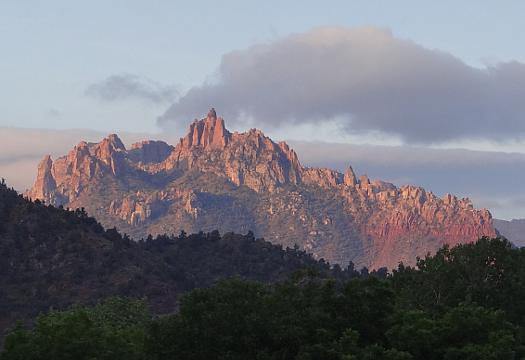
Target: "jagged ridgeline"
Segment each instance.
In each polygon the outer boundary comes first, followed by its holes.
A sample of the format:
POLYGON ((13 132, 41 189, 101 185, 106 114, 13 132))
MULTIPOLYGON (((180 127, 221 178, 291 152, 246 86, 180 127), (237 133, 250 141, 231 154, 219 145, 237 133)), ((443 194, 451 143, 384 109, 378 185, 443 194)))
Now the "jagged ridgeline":
POLYGON ((50 308, 61 308, 78 303, 90 303, 114 295, 144 298, 156 313, 174 312, 179 295, 191 289, 210 286, 220 279, 235 276, 265 282, 281 280, 298 270, 309 269, 327 276, 350 277, 357 274, 351 269, 345 272, 338 268, 333 271, 325 261, 317 261, 304 252, 293 249, 284 250, 261 239, 254 239, 253 234, 243 235, 229 233, 221 236, 217 231, 190 235, 149 237, 142 241, 136 242, 112 229, 106 230, 83 210, 70 211, 46 205, 39 201, 30 202, 2 183, 0 187, 0 281, 0 331, 19 319, 29 319, 50 308))
POLYGON ((365 176, 357 177, 350 166, 344 174, 325 168, 309 168, 301 165, 295 152, 284 142, 275 143, 256 128, 244 133, 231 133, 225 128, 224 121, 212 109, 205 118, 192 123, 186 136, 174 147, 160 141, 147 141, 136 144, 127 149, 116 135, 111 135, 99 143, 80 143, 66 155, 53 161, 47 156, 40 164, 36 182, 27 195, 57 205, 61 204, 73 208, 84 207, 107 227, 115 226, 137 238, 152 234, 206 231, 213 230, 243 232, 250 230, 274 243, 292 247, 295 243, 318 258, 324 258, 333 263, 347 264, 351 260, 359 266, 395 268, 399 261, 414 264, 416 257, 437 250, 441 245, 473 242, 482 236, 495 236, 491 215, 487 210, 474 209, 469 199, 459 199, 451 195, 440 198, 420 187, 410 186, 397 187, 387 182, 370 180, 365 176))

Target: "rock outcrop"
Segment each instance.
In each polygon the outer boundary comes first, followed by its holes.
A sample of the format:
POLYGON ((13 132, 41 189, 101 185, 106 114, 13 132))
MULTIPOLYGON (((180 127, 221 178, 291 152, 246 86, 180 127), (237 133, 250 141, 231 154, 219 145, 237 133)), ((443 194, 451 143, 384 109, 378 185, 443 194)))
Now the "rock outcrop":
POLYGON ((50 203, 54 202, 49 196, 55 191, 56 187, 56 183, 52 173, 53 162, 50 156, 46 155, 41 161, 38 166, 37 175, 36 180, 31 190, 28 194, 31 198, 38 199, 50 202, 50 203))
POLYGON ((414 263, 416 256, 423 256, 445 244, 453 245, 495 235, 490 213, 486 210, 476 210, 468 199, 459 199, 451 195, 440 198, 420 187, 410 186, 397 187, 390 183, 369 179, 365 174, 358 178, 350 166, 344 174, 330 169, 308 168, 301 165, 295 152, 284 142, 276 143, 255 128, 244 133, 230 132, 225 128, 224 121, 212 108, 206 118, 192 122, 186 136, 174 147, 160 141, 147 141, 132 145, 128 151, 116 135, 111 135, 98 144, 81 142, 68 155, 52 161, 48 156, 40 163, 36 182, 27 195, 50 203, 73 207, 84 207, 108 226, 116 226, 136 237, 166 232, 214 230, 241 232, 251 230, 270 241, 287 246, 297 244, 317 256, 344 265, 351 260, 358 266, 379 267, 396 267, 399 261, 414 263))
POLYGON ((85 188, 97 183, 96 179, 111 176, 117 178, 123 178, 127 169, 126 158, 127 153, 124 145, 117 135, 112 134, 98 143, 91 143, 81 142, 70 151, 67 156, 62 157, 53 162, 48 155, 40 162, 37 178, 32 188, 27 194, 30 198, 39 199, 57 205, 67 204, 80 195, 85 188))
POLYGON ((169 145, 162 141, 152 141, 148 140, 133 144, 130 149, 128 153, 128 157, 133 161, 138 163, 147 164, 155 164, 159 163, 163 161, 170 155, 173 150, 173 146, 169 145))

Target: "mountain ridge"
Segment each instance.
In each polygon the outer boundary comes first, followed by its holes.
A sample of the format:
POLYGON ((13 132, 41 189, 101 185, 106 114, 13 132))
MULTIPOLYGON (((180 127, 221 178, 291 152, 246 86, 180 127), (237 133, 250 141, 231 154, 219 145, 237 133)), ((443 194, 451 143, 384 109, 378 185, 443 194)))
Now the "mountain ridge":
POLYGON ((128 150, 114 133, 98 143, 80 143, 66 155, 53 161, 47 156, 40 164, 35 184, 27 194, 31 198, 43 200, 51 204, 85 208, 107 226, 115 225, 139 239, 147 234, 176 233, 182 230, 189 232, 218 230, 243 232, 250 230, 272 242, 288 246, 296 244, 316 257, 343 264, 352 261, 359 266, 394 268, 398 262, 413 263, 416 257, 434 251, 445 243, 451 245, 474 241, 483 236, 496 236, 490 212, 486 209, 476 210, 468 198, 459 199, 449 194, 440 198, 420 187, 407 185, 400 187, 378 180, 371 181, 366 175, 357 177, 350 165, 344 174, 331 169, 302 167, 295 151, 284 142, 276 143, 255 128, 243 133, 228 132, 223 121, 212 108, 205 118, 191 122, 187 135, 174 146, 158 141, 146 141, 134 144, 128 150))

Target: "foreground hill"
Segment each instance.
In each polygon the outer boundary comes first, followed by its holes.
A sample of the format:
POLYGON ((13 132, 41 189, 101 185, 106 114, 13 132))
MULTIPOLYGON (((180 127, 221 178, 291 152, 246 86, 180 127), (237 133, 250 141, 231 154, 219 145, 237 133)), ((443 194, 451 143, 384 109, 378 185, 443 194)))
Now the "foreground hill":
POLYGON ((126 148, 115 134, 98 143, 80 143, 66 155, 53 161, 48 155, 40 164, 36 181, 28 196, 54 204, 73 208, 84 207, 106 226, 115 226, 137 238, 152 234, 205 231, 218 229, 222 232, 250 230, 274 243, 292 247, 295 243, 318 258, 324 258, 333 263, 347 264, 350 260, 360 266, 393 268, 401 261, 413 263, 416 257, 436 250, 444 244, 455 244, 474 241, 482 236, 496 236, 488 210, 475 210, 469 199, 459 199, 451 195, 440 198, 420 187, 410 186, 397 187, 382 181, 370 181, 365 175, 357 178, 350 166, 344 175, 331 169, 302 167, 294 151, 285 142, 275 143, 256 128, 244 133, 230 133, 212 108, 206 118, 191 123, 188 134, 175 146, 158 141, 145 141, 126 148))
POLYGON ((109 299, 93 307, 77 307, 64 311, 53 311, 40 317, 33 328, 26 329, 19 327, 7 336, 0 360, 96 359, 155 360, 181 359, 194 360, 243 360, 248 359, 281 360, 510 360, 525 359, 525 249, 515 249, 505 240, 484 238, 475 243, 440 249, 436 255, 420 259, 414 268, 401 266, 385 279, 362 277, 346 281, 315 277, 310 273, 299 274, 284 282, 265 284, 235 279, 221 282, 212 288, 196 289, 182 299, 178 313, 162 316, 152 316, 141 301, 125 299, 109 299))
POLYGON ((247 279, 269 282, 285 279, 292 273, 301 269, 312 269, 323 274, 331 274, 343 278, 357 275, 354 271, 333 271, 325 261, 317 261, 305 253, 294 249, 285 250, 262 240, 257 240, 251 235, 226 234, 221 237, 217 231, 208 234, 182 235, 178 237, 159 236, 155 239, 150 237, 145 241, 135 242, 113 229, 107 230, 82 210, 69 211, 26 200, 2 183, 0 187, 0 281, 0 331, 10 325, 16 319, 29 319, 50 308, 62 308, 75 303, 90 303, 114 295, 144 298, 156 313, 172 312, 176 306, 179 295, 191 289, 210 286, 220 279, 235 276, 247 279))

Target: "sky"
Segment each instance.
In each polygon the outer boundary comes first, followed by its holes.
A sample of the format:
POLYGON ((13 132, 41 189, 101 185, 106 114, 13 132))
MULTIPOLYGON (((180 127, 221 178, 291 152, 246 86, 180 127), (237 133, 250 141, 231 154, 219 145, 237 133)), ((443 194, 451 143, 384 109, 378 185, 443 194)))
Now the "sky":
MULTIPOLYGON (((90 137, 94 133, 124 132, 164 138, 182 135, 191 119, 204 115, 212 105, 225 117, 227 126, 235 131, 257 126, 276 139, 292 140, 302 149, 299 155, 312 164, 338 167, 343 161, 329 150, 342 144, 350 146, 348 159, 359 164, 359 170, 400 183, 413 181, 439 193, 450 192, 472 197, 476 205, 489 207, 496 217, 525 217, 525 192, 520 188, 525 176, 521 154, 525 154, 525 46, 524 1, 463 1, 201 1, 4 1, 0 1, 0 129, 5 137, 12 135, 8 128, 47 129, 90 129, 75 136, 90 137), (512 180, 500 181, 493 176, 482 176, 488 171, 503 176, 512 168, 512 180), (472 159, 473 150, 477 160, 458 171, 458 158, 472 159), (423 164, 412 156, 414 147, 427 157, 423 164), (382 150, 396 154, 387 167, 382 150), (449 182, 450 176, 433 176, 438 174, 459 174, 463 178, 449 182), (491 167, 482 164, 486 156, 491 167), (315 144, 316 151, 303 143, 315 144), (327 155, 319 160, 319 152, 327 155)), ((12 142, 9 155, 0 156, 0 172, 17 169, 15 162, 22 158, 28 167, 45 147, 34 144, 30 159, 17 150, 29 144, 12 142)), ((62 142, 64 149, 81 138, 62 142)), ((18 187, 27 186, 27 180, 20 180, 18 187)))

